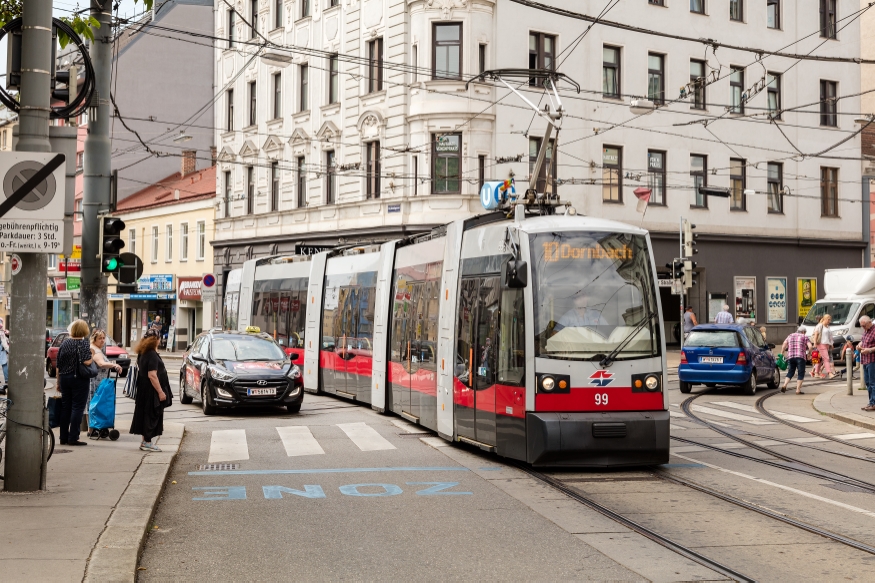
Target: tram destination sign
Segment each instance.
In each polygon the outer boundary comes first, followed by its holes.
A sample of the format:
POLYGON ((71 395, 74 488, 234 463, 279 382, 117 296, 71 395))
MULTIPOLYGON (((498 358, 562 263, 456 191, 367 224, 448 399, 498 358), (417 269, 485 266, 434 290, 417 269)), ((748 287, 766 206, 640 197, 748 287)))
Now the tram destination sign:
POLYGON ((64 236, 65 186, 65 158, 62 154, 25 152, 2 152, 0 156, 0 183, 2 187, 0 194, 0 252, 22 252, 56 254, 62 251, 64 236))

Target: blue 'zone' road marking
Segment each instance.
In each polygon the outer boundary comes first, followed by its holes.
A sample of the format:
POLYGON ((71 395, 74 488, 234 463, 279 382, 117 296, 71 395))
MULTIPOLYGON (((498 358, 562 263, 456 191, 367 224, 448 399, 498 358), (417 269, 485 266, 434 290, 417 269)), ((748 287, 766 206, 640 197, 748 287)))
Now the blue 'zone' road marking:
MULTIPOLYGON (((282 474, 314 474, 337 473, 393 472, 402 471, 462 471, 466 472, 471 470, 464 467, 386 467, 382 468, 361 468, 309 469, 287 469, 265 470, 236 470, 214 471, 197 471, 189 472, 188 475, 197 476, 238 475, 259 475, 282 474)), ((484 470, 492 468, 480 468, 484 470)))

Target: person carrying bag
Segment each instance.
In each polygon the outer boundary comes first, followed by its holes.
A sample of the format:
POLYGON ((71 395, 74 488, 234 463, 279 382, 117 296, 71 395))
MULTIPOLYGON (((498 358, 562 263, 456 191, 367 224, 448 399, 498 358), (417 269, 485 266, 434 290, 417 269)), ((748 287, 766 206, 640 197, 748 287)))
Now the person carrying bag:
POLYGON ((93 358, 88 338, 89 326, 84 320, 78 319, 70 325, 70 336, 62 343, 58 353, 58 384, 61 392, 60 445, 83 446, 88 444, 79 440, 80 426, 89 396, 90 380, 97 375, 98 370, 93 358))
POLYGON ((138 373, 135 406, 130 433, 144 436, 140 445, 141 450, 149 452, 161 452, 159 448, 151 442, 153 438, 162 435, 164 409, 172 403, 172 394, 165 365, 156 350, 159 340, 158 333, 150 328, 136 347, 138 373))

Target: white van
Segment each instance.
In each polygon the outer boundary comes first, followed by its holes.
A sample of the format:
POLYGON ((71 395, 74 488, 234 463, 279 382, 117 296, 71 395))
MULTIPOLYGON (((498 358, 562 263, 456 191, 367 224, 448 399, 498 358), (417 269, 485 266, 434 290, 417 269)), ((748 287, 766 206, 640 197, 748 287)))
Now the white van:
POLYGON ((814 329, 821 317, 828 313, 832 318, 831 329, 834 341, 833 348, 833 357, 837 358, 840 352, 844 336, 851 335, 856 343, 861 339, 864 331, 859 324, 860 317, 866 315, 875 320, 875 268, 842 269, 826 270, 824 276, 824 299, 818 300, 811 308, 803 322, 808 336, 812 338, 814 329))

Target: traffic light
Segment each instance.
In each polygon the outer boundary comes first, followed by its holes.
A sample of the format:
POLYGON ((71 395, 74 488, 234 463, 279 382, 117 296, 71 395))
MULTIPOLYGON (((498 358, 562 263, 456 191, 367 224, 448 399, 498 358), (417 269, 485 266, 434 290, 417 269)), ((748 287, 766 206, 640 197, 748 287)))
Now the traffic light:
POLYGON ((678 260, 675 260, 671 263, 666 263, 666 268, 670 269, 670 278, 675 280, 683 278, 684 274, 682 261, 678 260))
POLYGON ((684 257, 691 257, 699 251, 696 248, 696 239, 698 238, 698 234, 692 232, 697 227, 685 218, 683 221, 683 237, 684 257))
POLYGON ((119 256, 121 250, 126 245, 120 236, 125 227, 125 223, 119 217, 106 216, 102 216, 100 222, 100 251, 99 256, 102 273, 116 274, 122 266, 119 256))
POLYGON ((697 263, 687 259, 683 261, 683 267, 682 271, 684 288, 687 289, 692 288, 696 283, 693 270, 697 267, 697 263))

